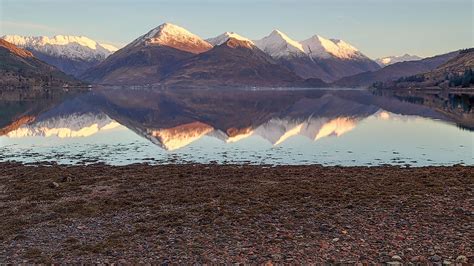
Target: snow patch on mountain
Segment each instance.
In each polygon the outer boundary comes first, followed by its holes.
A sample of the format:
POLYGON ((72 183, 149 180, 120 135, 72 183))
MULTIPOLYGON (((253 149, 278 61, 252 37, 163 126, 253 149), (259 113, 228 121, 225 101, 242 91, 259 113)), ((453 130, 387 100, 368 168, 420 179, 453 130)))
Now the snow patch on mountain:
POLYGON ((289 37, 284 33, 278 30, 273 30, 269 35, 259 40, 255 40, 254 42, 257 47, 269 55, 275 58, 285 57, 290 56, 300 56, 305 54, 303 47, 300 43, 294 40, 289 37))
POLYGON ((423 58, 416 55, 403 54, 405 55, 397 56, 391 56, 380 58, 375 59, 376 62, 382 67, 397 63, 401 62, 410 61, 414 61, 423 59, 423 58))
POLYGON ((60 57, 64 57, 73 59, 92 60, 103 60, 109 55, 117 50, 117 48, 108 44, 102 44, 83 36, 75 36, 57 35, 53 37, 41 36, 30 36, 6 35, 1 38, 20 47, 26 49, 43 53, 51 56, 60 57))
POLYGON ((206 40, 206 41, 215 46, 220 45, 226 42, 229 38, 233 38, 240 41, 245 41, 254 44, 252 41, 234 32, 226 32, 222 34, 213 38, 210 38, 206 40))

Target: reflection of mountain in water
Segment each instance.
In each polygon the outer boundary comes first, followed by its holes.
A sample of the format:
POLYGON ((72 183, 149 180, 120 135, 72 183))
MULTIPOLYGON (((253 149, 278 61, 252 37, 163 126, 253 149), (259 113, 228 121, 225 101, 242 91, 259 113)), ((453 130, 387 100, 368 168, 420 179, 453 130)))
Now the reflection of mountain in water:
POLYGON ((4 135, 11 131, 16 129, 26 124, 31 123, 36 119, 38 115, 56 107, 68 97, 74 97, 74 95, 65 95, 64 91, 56 92, 42 92, 42 93, 35 91, 31 93, 28 93, 22 90, 18 91, 0 91, 0 136, 4 135), (31 95, 31 98, 26 97, 31 95))
POLYGON ((9 132, 6 136, 13 138, 17 138, 33 136, 42 136, 46 137, 55 136, 62 138, 87 137, 97 133, 100 131, 111 129, 120 126, 117 122, 113 121, 104 114, 97 114, 88 113, 84 114, 76 114, 54 117, 50 119, 37 121, 33 123, 19 127, 15 130, 9 132))
POLYGON ((147 91, 122 91, 114 93, 110 91, 103 91, 97 95, 103 101, 107 102, 105 112, 112 118, 155 143, 168 150, 175 150, 183 147, 205 136, 218 138, 228 143, 236 142, 251 136, 260 136, 275 145, 281 144, 287 139, 295 135, 306 136, 313 140, 332 135, 339 136, 352 129, 359 120, 376 112, 379 108, 373 105, 360 103, 322 92, 274 92, 270 91, 256 92, 245 91, 235 92, 201 92, 185 91, 187 93, 147 91), (128 99, 132 99, 139 104, 133 104, 128 99))
POLYGON ((82 100, 82 96, 77 97, 65 101, 51 109, 36 115, 34 119, 6 133, 7 137, 14 138, 37 136, 49 137, 54 136, 61 138, 86 137, 96 134, 100 131, 115 128, 120 125, 111 119, 104 113, 100 111, 97 107, 88 104, 82 100))
POLYGON ((468 92, 454 93, 449 91, 445 91, 437 92, 439 91, 430 92, 415 90, 378 90, 374 93, 381 96, 394 98, 400 101, 412 103, 419 105, 423 105, 428 107, 443 115, 445 120, 450 120, 456 122, 458 126, 471 130, 474 130, 474 92, 468 92))
POLYGON ((340 136, 354 129, 359 119, 359 118, 342 117, 332 118, 323 117, 325 118, 310 118, 304 121, 291 120, 273 119, 256 129, 254 134, 260 136, 267 140, 274 145, 278 145, 292 137, 298 135, 304 136, 315 141, 324 137, 333 136, 340 136))
POLYGON ((186 124, 180 125, 172 128, 153 130, 148 131, 150 135, 156 138, 162 145, 162 147, 168 150, 175 150, 184 147, 206 135, 214 130, 211 126, 200 122, 194 122, 186 124))
POLYGON ((34 114, 34 119, 23 121, 16 120, 3 128, 7 137, 45 136, 72 137, 86 137, 122 125, 167 150, 174 150, 182 148, 206 136, 217 138, 228 143, 234 143, 252 136, 259 136, 274 145, 279 145, 297 135, 316 141, 326 137, 341 136, 356 128, 360 121, 374 115, 382 119, 391 119, 391 112, 395 115, 412 115, 460 123, 466 123, 465 127, 472 126, 472 97, 467 99, 451 97, 453 101, 432 100, 437 98, 432 95, 421 98, 407 100, 398 95, 375 95, 366 91, 324 91, 320 90, 304 91, 199 91, 190 90, 179 91, 133 90, 104 89, 96 92, 82 95, 65 101, 51 109, 34 114), (463 107, 459 109, 459 104, 449 104, 454 101, 462 101, 463 107))
POLYGON ((355 128, 356 124, 356 119, 339 117, 331 120, 327 118, 310 119, 300 122, 292 120, 273 119, 262 125, 254 129, 249 129, 230 136, 221 131, 201 122, 194 122, 167 129, 153 130, 149 130, 148 134, 155 138, 162 147, 168 150, 176 150, 186 146, 199 139, 205 136, 209 136, 217 138, 228 143, 234 143, 252 136, 259 136, 267 140, 274 145, 279 145, 291 137, 298 135, 302 135, 314 140, 329 136, 339 136, 355 128))

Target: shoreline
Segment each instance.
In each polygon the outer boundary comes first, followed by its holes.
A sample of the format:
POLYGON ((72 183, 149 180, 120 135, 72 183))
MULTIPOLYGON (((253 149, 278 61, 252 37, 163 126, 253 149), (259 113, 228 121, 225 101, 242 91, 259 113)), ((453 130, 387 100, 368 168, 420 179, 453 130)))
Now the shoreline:
POLYGON ((141 262, 168 263, 289 263, 356 262, 382 263, 391 262, 413 263, 474 262, 474 249, 471 242, 472 234, 474 166, 435 166, 402 168, 397 166, 348 167, 310 165, 306 166, 210 165, 199 164, 179 165, 152 165, 140 164, 121 166, 98 164, 83 166, 45 165, 26 166, 18 163, 0 163, 0 231, 4 232, 0 237, 0 262, 7 263, 36 262, 51 263, 137 263, 141 262))

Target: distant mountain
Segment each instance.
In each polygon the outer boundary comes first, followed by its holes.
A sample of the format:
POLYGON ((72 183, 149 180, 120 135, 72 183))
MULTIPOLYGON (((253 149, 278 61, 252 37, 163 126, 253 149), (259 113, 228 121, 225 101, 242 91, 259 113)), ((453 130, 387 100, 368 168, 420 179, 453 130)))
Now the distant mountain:
POLYGON ((405 54, 401 56, 391 56, 380 58, 375 59, 376 62, 382 67, 383 67, 397 63, 401 62, 410 61, 414 61, 423 59, 423 58, 416 55, 413 55, 405 54))
POLYGON ((34 56, 43 61, 58 68, 62 71, 77 77, 85 71, 103 61, 109 55, 117 50, 114 46, 106 44, 102 44, 83 36, 70 36, 58 35, 51 38, 44 36, 33 37, 13 35, 6 35, 1 38, 31 52, 34 56))
POLYGON ((341 40, 333 39, 326 39, 317 35, 301 42, 295 41, 282 32, 275 29, 267 36, 260 40, 254 41, 255 45, 283 65, 287 67, 303 78, 319 78, 325 81, 333 81, 342 77, 368 71, 376 70, 380 68, 376 63, 364 55, 353 46, 341 40))
POLYGON ((381 86, 385 88, 405 88, 409 87, 422 88, 430 87, 453 88, 453 87, 474 88, 474 48, 461 50, 458 55, 431 71, 424 73, 401 78, 392 82, 387 82, 381 86))
POLYGON ((366 87, 378 82, 385 82, 397 80, 402 77, 406 77, 431 71, 455 57, 459 54, 459 51, 449 53, 427 58, 421 60, 401 62, 389 65, 379 70, 371 72, 366 72, 343 78, 333 83, 337 86, 348 87, 366 87))
POLYGON ((81 84, 80 82, 58 70, 58 69, 45 63, 38 59, 30 52, 20 48, 0 38, 0 88, 17 87, 46 86, 63 86, 64 84, 73 85, 81 84))
POLYGON ((253 45, 253 42, 247 38, 240 35, 234 32, 226 32, 222 34, 213 38, 210 38, 206 40, 208 42, 214 46, 223 44, 225 42, 230 38, 233 38, 238 40, 247 41, 251 42, 253 45))
POLYGON ((137 85, 154 84, 160 82, 163 77, 175 68, 177 64, 198 54, 210 50, 213 46, 199 37, 180 27, 169 23, 164 23, 138 38, 123 48, 108 57, 105 61, 85 72, 81 77, 86 80, 91 82, 103 84, 137 85))
POLYGON ((239 40, 232 37, 223 43, 204 53, 200 54, 185 61, 178 66, 176 71, 172 72, 169 76, 164 79, 164 83, 168 85, 186 85, 191 86, 195 85, 214 86, 293 86, 302 85, 304 80, 284 67, 280 65, 273 59, 255 46, 251 41, 245 40, 239 40))

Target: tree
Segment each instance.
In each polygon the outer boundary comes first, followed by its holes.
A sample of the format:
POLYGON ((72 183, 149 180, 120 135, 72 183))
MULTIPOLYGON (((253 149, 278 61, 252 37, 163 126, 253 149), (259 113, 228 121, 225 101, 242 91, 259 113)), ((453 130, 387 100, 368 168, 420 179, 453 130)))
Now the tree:
POLYGON ((464 89, 465 88, 469 87, 473 78, 473 76, 472 69, 468 68, 470 69, 466 69, 462 78, 461 85, 464 89))

